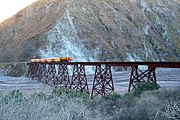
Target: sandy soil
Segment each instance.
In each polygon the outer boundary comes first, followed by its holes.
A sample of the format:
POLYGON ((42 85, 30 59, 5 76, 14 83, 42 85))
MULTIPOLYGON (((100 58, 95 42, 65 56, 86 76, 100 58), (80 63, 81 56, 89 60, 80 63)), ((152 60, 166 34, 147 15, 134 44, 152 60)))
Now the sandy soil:
POLYGON ((25 95, 29 95, 34 93, 37 92, 42 92, 47 93, 51 92, 54 87, 46 85, 46 84, 41 83, 36 80, 32 80, 31 78, 21 77, 12 77, 4 76, 0 76, 0 92, 4 92, 7 93, 13 90, 19 90, 25 94, 25 95))

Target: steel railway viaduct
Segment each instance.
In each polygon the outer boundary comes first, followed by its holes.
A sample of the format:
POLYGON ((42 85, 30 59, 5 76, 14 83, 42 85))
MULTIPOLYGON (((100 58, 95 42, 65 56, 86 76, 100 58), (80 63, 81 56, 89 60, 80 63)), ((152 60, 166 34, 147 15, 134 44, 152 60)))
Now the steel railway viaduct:
POLYGON ((91 95, 91 98, 95 98, 94 97, 99 94, 103 96, 109 93, 114 92, 114 86, 112 72, 112 66, 130 67, 131 69, 128 92, 132 92, 136 87, 136 83, 139 82, 144 82, 151 81, 156 83, 157 85, 156 72, 156 68, 180 68, 180 62, 60 62, 54 61, 50 62, 46 61, 44 62, 29 62, 28 65, 29 66, 28 73, 28 77, 31 77, 32 79, 37 78, 41 82, 57 86, 62 86, 74 89, 77 91, 81 92, 85 92, 91 95), (86 75, 86 66, 94 66, 95 68, 93 83, 91 94, 89 92, 88 81, 86 75), (73 68, 72 74, 70 77, 69 73, 68 66, 72 66, 73 68), (147 66, 147 70, 142 70, 138 67, 140 66, 145 66, 143 65, 147 66))

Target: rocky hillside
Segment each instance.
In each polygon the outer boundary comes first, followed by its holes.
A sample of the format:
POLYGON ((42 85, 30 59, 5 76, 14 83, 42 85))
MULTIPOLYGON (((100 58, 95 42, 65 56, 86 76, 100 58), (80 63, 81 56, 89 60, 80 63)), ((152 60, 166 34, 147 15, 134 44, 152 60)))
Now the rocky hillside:
POLYGON ((9 19, 0 24, 0 62, 22 62, 27 61, 32 58, 53 57, 72 56, 75 61, 179 61, 180 59, 180 0, 40 0, 21 11, 9 19))

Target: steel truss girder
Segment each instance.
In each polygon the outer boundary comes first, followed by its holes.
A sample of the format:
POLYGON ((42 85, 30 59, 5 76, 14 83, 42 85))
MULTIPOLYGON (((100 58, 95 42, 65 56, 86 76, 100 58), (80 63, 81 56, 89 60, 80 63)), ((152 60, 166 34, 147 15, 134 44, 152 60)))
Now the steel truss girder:
POLYGON ((75 66, 74 64, 73 70, 73 74, 72 76, 70 88, 75 89, 77 91, 87 93, 89 94, 89 90, 88 85, 86 74, 85 67, 84 65, 80 65, 76 64, 75 66))
POLYGON ((57 73, 55 85, 60 86, 66 87, 70 87, 70 82, 68 70, 68 66, 64 64, 60 64, 56 65, 58 66, 58 73, 57 73))
POLYGON ((139 82, 144 82, 151 81, 156 83, 157 84, 156 80, 156 76, 155 71, 156 67, 150 66, 148 66, 148 69, 143 71, 142 70, 138 68, 138 65, 134 65, 131 67, 131 71, 129 85, 128 92, 132 92, 136 87, 136 83, 139 82))
POLYGON ((39 64, 34 63, 30 63, 32 64, 29 64, 28 75, 28 77, 31 77, 33 79, 38 76, 38 74, 39 64))
POLYGON ((53 64, 49 63, 47 66, 47 75, 45 76, 46 78, 45 83, 49 85, 54 85, 55 83, 56 72, 56 68, 55 64, 53 64))
POLYGON ((43 83, 47 84, 48 82, 48 69, 47 64, 42 63, 41 65, 40 63, 39 69, 39 73, 38 80, 43 83))
POLYGON ((38 81, 42 82, 43 78, 44 78, 46 69, 45 70, 46 65, 41 63, 40 65, 39 63, 38 76, 38 81))
POLYGON ((108 66, 106 65, 103 69, 101 65, 96 65, 96 69, 95 71, 93 85, 92 87, 91 98, 93 98, 99 94, 103 96, 109 93, 115 92, 114 91, 114 85, 112 76, 111 67, 112 66, 108 66))

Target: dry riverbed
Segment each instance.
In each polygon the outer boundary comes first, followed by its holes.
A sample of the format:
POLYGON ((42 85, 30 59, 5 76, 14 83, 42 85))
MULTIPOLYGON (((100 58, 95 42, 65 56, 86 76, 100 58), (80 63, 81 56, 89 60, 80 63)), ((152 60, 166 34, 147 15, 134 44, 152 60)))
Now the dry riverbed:
MULTIPOLYGON (((54 88, 53 86, 49 86, 45 84, 41 83, 36 80, 32 80, 31 78, 23 77, 14 77, 4 76, 0 76, 0 92, 8 92, 14 90, 19 90, 23 92, 23 93, 27 95, 37 92, 41 92, 50 93, 53 89, 54 88)), ((157 79, 158 85, 159 83, 161 87, 168 87, 172 88, 178 86, 180 86, 180 69, 171 69, 167 68, 169 69, 157 69, 156 72, 157 79)), ((124 71, 122 72, 113 72, 113 77, 115 88, 115 92, 122 94, 126 92, 127 92, 128 88, 130 73, 130 71, 124 71)), ((90 92, 91 92, 93 77, 94 77, 93 74, 88 74, 87 76, 90 92)))

